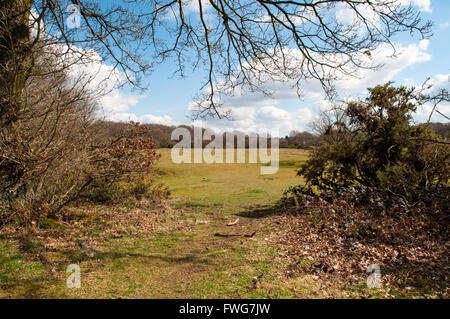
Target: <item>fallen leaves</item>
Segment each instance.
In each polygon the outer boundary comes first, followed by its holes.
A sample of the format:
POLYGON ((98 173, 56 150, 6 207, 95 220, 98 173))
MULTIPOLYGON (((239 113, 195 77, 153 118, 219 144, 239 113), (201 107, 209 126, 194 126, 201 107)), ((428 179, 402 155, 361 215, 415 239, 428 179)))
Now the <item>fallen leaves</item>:
MULTIPOLYGON (((300 269, 316 276, 338 276, 343 283, 364 282, 367 276, 366 269, 371 264, 380 265, 383 286, 412 291, 421 288, 439 292, 448 290, 450 273, 449 240, 450 236, 448 220, 442 217, 445 213, 445 203, 420 204, 413 207, 402 205, 402 200, 394 197, 382 198, 382 194, 367 194, 353 189, 350 195, 343 193, 331 199, 325 200, 319 197, 306 196, 300 197, 289 206, 282 207, 284 214, 275 217, 273 224, 275 237, 271 239, 278 244, 281 258, 292 260, 300 269), (365 197, 376 196, 380 198, 378 205, 369 201, 365 204, 361 199, 365 197)), ((296 268, 288 267, 287 272, 291 276, 296 268)))

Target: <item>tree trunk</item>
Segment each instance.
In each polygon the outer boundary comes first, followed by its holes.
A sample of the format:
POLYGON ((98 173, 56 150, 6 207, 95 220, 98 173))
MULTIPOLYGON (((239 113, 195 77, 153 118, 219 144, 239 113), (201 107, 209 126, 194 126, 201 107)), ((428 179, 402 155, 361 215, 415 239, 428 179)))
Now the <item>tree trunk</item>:
POLYGON ((34 0, 2 0, 0 3, 0 104, 0 116, 2 127, 8 126, 17 121, 20 109, 21 99, 22 92, 33 65, 33 57, 31 49, 29 21, 31 7, 34 0))
POLYGON ((0 3, 0 140, 0 185, 0 189, 2 196, 21 193, 25 191, 21 185, 20 181, 24 173, 24 167, 10 158, 7 154, 7 149, 13 149, 22 142, 19 140, 14 140, 15 132, 23 108, 22 97, 25 84, 33 66, 33 56, 30 39, 30 29, 29 25, 30 11, 34 0, 1 0, 0 3))

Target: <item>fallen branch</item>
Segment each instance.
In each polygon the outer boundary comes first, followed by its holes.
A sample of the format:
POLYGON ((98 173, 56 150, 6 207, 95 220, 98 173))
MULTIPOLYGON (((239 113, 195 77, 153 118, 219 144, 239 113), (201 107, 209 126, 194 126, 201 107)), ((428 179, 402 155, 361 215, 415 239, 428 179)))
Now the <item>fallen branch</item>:
POLYGON ((239 220, 239 218, 238 218, 233 222, 231 222, 226 225, 228 226, 232 226, 237 224, 239 220))
POLYGON ((215 236, 220 237, 244 237, 249 238, 253 237, 256 233, 256 231, 254 231, 250 234, 227 234, 215 233, 214 237, 215 236))
POLYGON ((87 251, 89 257, 95 257, 95 255, 98 255, 103 253, 99 251, 89 246, 88 246, 86 241, 83 240, 79 242, 80 247, 85 250, 87 251))

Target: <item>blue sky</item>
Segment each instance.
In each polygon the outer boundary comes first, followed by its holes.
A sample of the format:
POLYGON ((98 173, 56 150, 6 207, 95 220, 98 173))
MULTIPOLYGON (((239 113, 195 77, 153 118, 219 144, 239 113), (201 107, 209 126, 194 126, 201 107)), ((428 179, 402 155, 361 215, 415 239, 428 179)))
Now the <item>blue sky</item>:
MULTIPOLYGON (((390 54, 386 48, 379 48, 374 59, 386 65, 379 71, 363 72, 360 79, 352 78, 337 83, 337 88, 344 97, 357 96, 365 93, 365 88, 391 80, 401 84, 419 86, 428 76, 437 88, 450 88, 450 0, 412 0, 420 9, 425 20, 430 19, 434 24, 433 36, 428 40, 421 40, 418 36, 412 37, 407 33, 397 37, 393 40, 402 53, 396 60, 385 57, 390 54)), ((151 76, 146 79, 148 89, 143 93, 138 93, 125 89, 115 90, 101 100, 107 118, 121 121, 136 120, 146 123, 157 123, 170 125, 191 123, 189 105, 203 83, 204 75, 200 70, 182 79, 177 76, 171 77, 176 68, 168 62, 155 68, 151 76)), ((246 94, 239 97, 231 98, 226 101, 233 111, 233 121, 209 119, 207 124, 215 129, 233 128, 238 129, 279 128, 282 136, 293 130, 305 130, 326 102, 322 101, 321 90, 317 83, 309 83, 305 85, 303 98, 299 99, 291 88, 285 85, 269 84, 276 92, 272 99, 256 94, 246 94)), ((425 120, 430 110, 425 108, 419 111, 415 118, 419 122, 425 120)), ((441 105, 440 112, 450 114, 450 105, 441 105)), ((445 118, 435 115, 432 120, 438 122, 446 122, 445 118)))

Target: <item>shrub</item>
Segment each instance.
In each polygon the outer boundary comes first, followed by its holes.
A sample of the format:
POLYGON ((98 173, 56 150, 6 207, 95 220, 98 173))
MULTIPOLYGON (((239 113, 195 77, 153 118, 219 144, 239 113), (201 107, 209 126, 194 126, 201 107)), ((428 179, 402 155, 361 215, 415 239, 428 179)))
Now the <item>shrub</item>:
POLYGON ((425 96, 417 94, 414 88, 394 87, 388 83, 368 90, 370 94, 365 101, 358 100, 347 103, 342 110, 333 109, 336 115, 334 121, 328 123, 321 145, 314 150, 310 158, 301 168, 298 173, 306 178, 308 187, 321 191, 329 191, 353 185, 360 185, 385 188, 413 200, 417 198, 417 192, 431 192, 448 186, 449 178, 449 163, 450 153, 448 143, 430 130, 428 124, 414 125, 412 115, 420 104, 426 100, 425 96))
POLYGON ((122 131, 109 132, 104 122, 97 119, 96 113, 97 107, 96 98, 85 87, 85 78, 78 81, 58 64, 51 52, 36 52, 35 65, 33 72, 27 79, 20 102, 15 108, 11 110, 14 121, 2 120, 0 132, 0 205, 2 222, 13 220, 27 224, 47 218, 53 218, 60 209, 72 201, 82 196, 98 201, 111 201, 119 195, 118 182, 131 182, 151 172, 154 161, 158 158, 153 140, 149 135, 149 129, 138 123, 121 124, 122 131))
MULTIPOLYGON (((116 196, 124 195, 127 191, 120 188, 119 183, 127 183, 133 186, 131 192, 139 196, 144 194, 148 185, 144 182, 146 177, 152 172, 154 161, 160 158, 155 149, 155 144, 152 137, 149 137, 149 127, 132 122, 127 125, 116 135, 103 137, 103 142, 93 148, 90 160, 90 165, 88 175, 92 181, 86 192, 88 193, 94 190, 100 197, 104 196, 106 200, 111 199, 115 196, 111 193, 116 193, 116 196)), ((101 130, 104 123, 100 123, 97 129, 101 130)))

